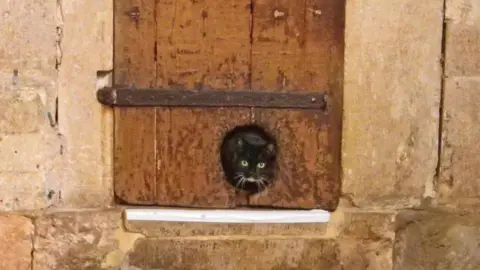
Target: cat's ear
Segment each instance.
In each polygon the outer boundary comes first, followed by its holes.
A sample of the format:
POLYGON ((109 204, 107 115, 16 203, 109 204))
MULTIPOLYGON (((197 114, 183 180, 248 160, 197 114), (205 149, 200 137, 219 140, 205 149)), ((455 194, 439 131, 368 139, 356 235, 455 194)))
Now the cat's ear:
POLYGON ((268 144, 266 148, 268 153, 271 155, 275 155, 276 153, 276 148, 274 144, 270 143, 271 144, 268 144))

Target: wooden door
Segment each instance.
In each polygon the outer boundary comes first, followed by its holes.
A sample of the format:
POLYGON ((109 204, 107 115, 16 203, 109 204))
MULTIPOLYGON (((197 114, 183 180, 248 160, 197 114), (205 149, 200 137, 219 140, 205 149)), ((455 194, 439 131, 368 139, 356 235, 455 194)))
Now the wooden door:
POLYGON ((257 206, 287 208, 320 208, 333 211, 337 206, 340 194, 340 155, 343 78, 344 24, 345 0, 306 0, 298 1, 274 0, 115 0, 114 87, 165 89, 180 91, 239 91, 286 93, 325 93, 328 98, 328 111, 296 108, 273 109, 248 106, 207 108, 202 106, 194 107, 115 107, 115 195, 120 203, 132 205, 154 205, 217 208, 231 208, 243 206, 257 206), (279 144, 279 172, 275 186, 263 195, 249 197, 231 187, 224 179, 218 150, 225 133, 236 126, 256 122, 276 137, 279 144))

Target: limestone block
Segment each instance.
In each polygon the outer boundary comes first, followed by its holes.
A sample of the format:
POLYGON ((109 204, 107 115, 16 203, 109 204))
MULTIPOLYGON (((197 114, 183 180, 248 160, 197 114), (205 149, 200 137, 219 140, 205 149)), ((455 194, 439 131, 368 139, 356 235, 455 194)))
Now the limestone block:
POLYGON ((342 240, 339 243, 339 247, 341 251, 340 259, 342 263, 342 269, 349 270, 391 270, 393 266, 392 267, 393 240, 372 241, 342 240))
POLYGON ((14 215, 0 215, 0 251, 0 269, 5 270, 30 270, 32 262, 31 252, 32 250, 32 239, 34 232, 34 228, 31 220, 25 217, 14 215))
POLYGON ((390 212, 360 212, 348 211, 344 213, 344 220, 340 227, 340 231, 339 236, 343 238, 354 239, 372 240, 376 241, 384 239, 393 239, 395 230, 394 226, 396 213, 390 212))
POLYGON ((43 173, 33 173, 11 172, 8 173, 0 172, 0 211, 9 211, 32 210, 40 209, 45 207, 46 203, 44 186, 45 178, 43 173))
POLYGON ((55 76, 56 54, 57 26, 56 21, 57 11, 56 0, 33 1, 29 0, 17 0, 13 1, 0 1, 0 71, 11 71, 17 68, 21 74, 35 76, 40 80, 44 80, 48 82, 55 76))
POLYGON ((413 214, 409 213, 405 220, 402 221, 395 239, 394 268, 400 270, 407 269, 418 270, 422 269, 465 270, 473 270, 480 269, 480 244, 480 221, 478 214, 466 215, 441 214, 437 213, 417 213, 413 214))
MULTIPOLYGON (((62 47, 62 63, 59 69, 59 114, 60 124, 59 129, 66 141, 65 150, 67 168, 64 179, 69 183, 63 185, 62 191, 65 207, 102 207, 111 203, 112 199, 112 189, 111 170, 106 169, 109 165, 112 154, 109 146, 113 138, 111 133, 105 132, 105 128, 112 125, 110 110, 105 110, 96 99, 97 81, 97 70, 112 70, 113 38, 113 10, 112 1, 106 0, 77 0, 73 1, 61 1, 61 7, 63 16, 62 25, 63 32, 62 47)), ((57 183, 51 183, 53 187, 57 183)))
POLYGON ((443 136, 441 164, 441 172, 439 184, 439 191, 440 201, 444 203, 467 203, 475 202, 480 205, 480 158, 479 160, 480 146, 479 142, 480 134, 480 112, 479 108, 480 100, 480 77, 476 78, 457 78, 447 79, 445 84, 444 105, 444 120, 442 138, 443 136))
POLYGON ((458 76, 480 76, 480 1, 476 0, 447 0, 446 13, 447 30, 446 33, 446 73, 447 77, 458 76))
POLYGON ((346 36, 343 139, 342 151, 343 181, 343 194, 355 205, 362 208, 400 208, 418 205, 423 196, 431 196, 437 160, 441 68, 442 12, 443 0, 426 1, 406 0, 383 1, 379 0, 366 1, 347 1, 346 22, 346 36))
POLYGON ((45 123, 46 117, 43 111, 44 106, 43 105, 40 96, 36 94, 20 92, 0 92, 0 133, 27 133, 38 132, 42 124, 45 123))
POLYGON ((55 213, 40 217, 35 220, 36 234, 34 248, 34 269, 39 270, 56 270, 101 269, 102 263, 108 253, 116 249, 117 245, 114 235, 114 231, 118 228, 119 221, 121 218, 121 213, 117 211, 104 211, 100 212, 86 211, 81 212, 55 213))
POLYGON ((334 240, 320 239, 300 239, 296 238, 272 239, 213 239, 209 240, 175 239, 160 239, 147 238, 137 240, 135 247, 129 257, 130 268, 125 267, 125 269, 167 269, 171 270, 180 269, 214 270, 271 269, 336 269, 340 270, 339 253, 338 247, 334 240))
POLYGON ((346 211, 344 214, 343 222, 339 227, 339 234, 338 241, 341 252, 341 260, 343 269, 354 270, 362 270, 366 269, 373 270, 385 270, 392 269, 392 261, 393 243, 395 235, 395 219, 396 213, 392 212, 366 212, 346 211))
POLYGON ((56 140, 55 136, 51 137, 41 133, 34 133, 30 134, 23 134, 19 135, 15 134, 0 134, 0 171, 7 172, 40 172, 48 167, 47 163, 51 162, 60 151, 60 147, 52 147, 52 142, 47 140, 56 140))

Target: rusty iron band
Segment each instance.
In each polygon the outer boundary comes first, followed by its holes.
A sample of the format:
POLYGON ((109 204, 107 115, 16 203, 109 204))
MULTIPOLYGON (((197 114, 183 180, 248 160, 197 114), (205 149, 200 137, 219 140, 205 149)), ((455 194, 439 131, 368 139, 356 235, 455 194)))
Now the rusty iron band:
POLYGON ((223 91, 218 91, 172 90, 148 88, 144 89, 113 87, 106 87, 97 91, 97 100, 104 105, 116 107, 249 107, 264 108, 287 109, 313 109, 327 111, 327 95, 318 93, 296 92, 284 93, 241 90, 223 91))

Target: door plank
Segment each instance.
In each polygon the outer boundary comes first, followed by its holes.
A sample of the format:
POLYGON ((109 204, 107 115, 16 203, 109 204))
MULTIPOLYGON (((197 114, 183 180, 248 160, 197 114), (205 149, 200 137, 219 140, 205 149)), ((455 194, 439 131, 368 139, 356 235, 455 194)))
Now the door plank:
MULTIPOLYGON (((252 90, 257 91, 268 91, 283 92, 300 90, 303 78, 305 27, 305 1, 271 0, 254 0, 252 58, 252 90)), ((275 186, 266 192, 258 195, 251 196, 249 201, 250 205, 303 208, 315 208, 315 185, 302 151, 306 148, 301 143, 306 142, 310 143, 309 138, 301 138, 296 135, 302 134, 302 130, 308 131, 313 126, 306 126, 300 114, 291 111, 264 109, 255 109, 255 122, 264 127, 277 137, 278 149, 278 172, 275 186)))
POLYGON ((305 45, 304 52, 305 56, 303 69, 304 77, 301 83, 301 88, 312 91, 329 93, 333 98, 337 99, 342 96, 343 90, 344 43, 345 13, 345 0, 306 0, 305 39, 305 45))
MULTIPOLYGON (((135 204, 152 204, 155 200, 156 181, 155 162, 155 109, 129 108, 114 108, 115 123, 114 162, 114 189, 117 199, 124 203, 135 204)), ((154 1, 148 0, 136 0, 124 1, 116 0, 114 5, 115 11, 114 74, 114 84, 141 87, 152 87, 155 83, 155 67, 154 55, 155 33, 156 28, 154 15, 155 11, 154 1), (138 7, 140 17, 137 23, 126 15, 133 7, 138 7)))
POLYGON ((164 108, 157 111, 157 180, 157 203, 161 205, 169 205, 195 207, 209 207, 226 208, 235 206, 234 191, 223 178, 223 173, 220 160, 219 150, 223 136, 230 129, 239 124, 245 124, 249 122, 249 109, 219 109, 209 108, 191 109, 181 108, 173 110, 164 108))
POLYGON ((183 89, 241 89, 249 88, 250 50, 250 0, 225 1, 209 0, 162 0, 157 3, 158 46, 157 79, 157 85, 164 88, 183 89))
POLYGON ((302 82, 303 74, 305 34, 305 1, 275 0, 253 0, 254 5, 252 35, 252 86, 253 90, 260 90, 282 92, 300 90, 299 85, 302 82))
POLYGON ((336 208, 340 191, 339 168, 334 165, 339 164, 340 154, 339 141, 342 126, 335 121, 341 121, 341 104, 343 77, 343 23, 344 1, 328 0, 311 0, 299 1, 277 0, 254 0, 252 62, 252 89, 257 90, 282 92, 289 91, 305 91, 323 93, 328 93, 331 105, 327 116, 320 111, 255 109, 255 120, 275 133, 279 142, 279 173, 275 187, 266 194, 250 198, 250 205, 271 205, 279 207, 308 208, 319 207, 328 210, 336 208), (327 151, 333 151, 333 155, 327 151))
POLYGON ((115 160, 114 164, 115 180, 115 194, 123 203, 136 204, 152 204, 155 200, 156 180, 155 163, 155 129, 155 109, 143 108, 124 108, 120 109, 116 109, 115 120, 115 160))
POLYGON ((322 134, 329 134, 320 141, 320 147, 325 150, 319 152, 319 163, 323 165, 321 173, 317 180, 316 187, 317 207, 332 211, 338 206, 341 190, 341 181, 340 177, 341 167, 342 110, 343 106, 344 48, 345 18, 345 0, 306 0, 306 31, 305 48, 306 54, 305 73, 309 75, 303 81, 313 89, 320 89, 320 91, 326 91, 329 95, 330 108, 328 116, 328 125, 321 126, 322 134))
POLYGON ((252 196, 250 202, 253 205, 272 206, 286 208, 316 208, 316 180, 324 170, 322 160, 319 159, 326 150, 320 143, 323 137, 327 136, 326 132, 319 132, 320 125, 325 122, 326 118, 314 111, 304 110, 284 110, 264 109, 256 119, 257 123, 264 127, 270 132, 276 135, 279 152, 278 161, 278 170, 277 181, 273 188, 258 196, 252 196))
MULTIPOLYGON (((157 86, 181 91, 186 89, 211 90, 250 89, 250 0, 227 1, 205 0, 201 1, 179 0, 162 0, 157 2, 157 86)), ((233 207, 236 203, 234 190, 224 181, 219 158, 219 149, 224 133, 234 126, 247 123, 250 119, 250 109, 209 109, 166 108, 157 110, 157 150, 158 154, 157 187, 157 203, 163 205, 171 205, 220 208, 233 207)))

